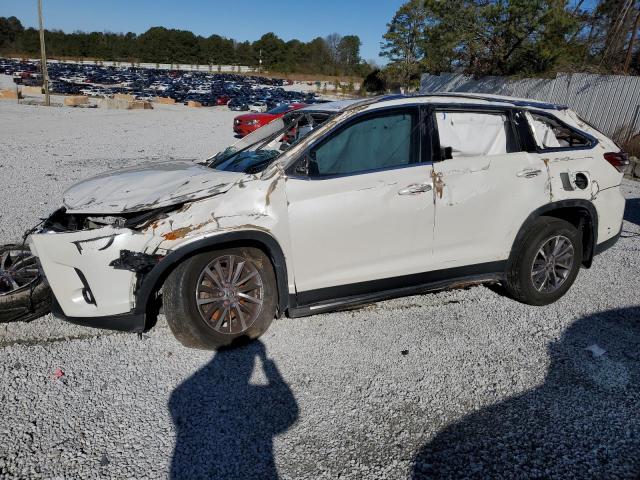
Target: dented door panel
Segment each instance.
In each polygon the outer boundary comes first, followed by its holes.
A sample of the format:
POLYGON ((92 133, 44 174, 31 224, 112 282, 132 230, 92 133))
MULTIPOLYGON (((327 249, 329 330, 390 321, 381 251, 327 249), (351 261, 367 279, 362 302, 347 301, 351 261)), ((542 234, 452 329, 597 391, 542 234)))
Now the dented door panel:
POLYGON ((580 121, 573 112, 559 112, 555 116, 569 127, 579 129, 575 132, 582 135, 586 131, 592 138, 592 145, 587 148, 568 148, 552 149, 546 148, 533 126, 534 120, 529 112, 527 118, 539 151, 534 155, 541 159, 549 172, 550 202, 568 199, 580 199, 592 202, 598 214, 598 234, 597 243, 601 243, 617 234, 620 229, 624 207, 624 199, 619 188, 623 176, 604 159, 604 153, 620 150, 612 141, 580 121), (610 212, 617 212, 613 216, 610 212))
POLYGON ((477 263, 506 260, 518 230, 530 212, 549 201, 548 175, 542 162, 526 152, 499 155, 459 158, 434 163, 434 173, 442 183, 441 190, 434 193, 435 213, 434 261, 436 269, 447 268, 477 263))
POLYGON ((291 244, 297 291, 303 291, 422 272, 431 269, 431 251, 433 236, 433 198, 430 188, 416 186, 425 184, 431 186, 432 165, 420 164, 409 167, 323 180, 287 179, 287 190, 291 244), (409 188, 416 191, 405 193, 409 188))

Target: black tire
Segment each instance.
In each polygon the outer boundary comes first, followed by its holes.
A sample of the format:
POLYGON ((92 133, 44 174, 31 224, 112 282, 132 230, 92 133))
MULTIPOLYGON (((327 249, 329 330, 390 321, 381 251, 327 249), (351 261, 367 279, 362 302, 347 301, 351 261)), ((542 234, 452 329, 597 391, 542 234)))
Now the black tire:
POLYGON ((188 347, 210 350, 241 345, 258 338, 267 330, 275 317, 277 306, 277 287, 275 274, 270 259, 260 249, 248 247, 239 247, 202 253, 194 256, 181 263, 168 277, 163 288, 163 310, 172 333, 181 344, 188 347), (215 329, 213 325, 206 322, 196 302, 197 290, 200 278, 205 268, 217 260, 231 255, 243 258, 254 266, 261 278, 263 292, 261 308, 257 316, 245 330, 235 333, 221 333, 215 329))
POLYGON ((526 233, 520 246, 511 260, 504 284, 506 291, 513 299, 526 304, 540 306, 550 304, 562 297, 574 283, 579 271, 583 256, 583 249, 580 231, 574 226, 568 222, 557 218, 543 216, 535 220, 526 233), (538 290, 534 284, 532 277, 533 264, 539 251, 548 241, 557 236, 565 238, 570 242, 573 248, 573 261, 562 283, 553 291, 547 292, 538 290))
MULTIPOLYGON (((12 292, 0 294, 0 323, 5 323, 19 321, 30 321, 43 316, 51 311, 51 302, 52 294, 48 285, 44 279, 41 277, 30 285, 12 292)), ((14 244, 0 246, 0 259, 6 250, 22 250, 22 246, 14 244)))

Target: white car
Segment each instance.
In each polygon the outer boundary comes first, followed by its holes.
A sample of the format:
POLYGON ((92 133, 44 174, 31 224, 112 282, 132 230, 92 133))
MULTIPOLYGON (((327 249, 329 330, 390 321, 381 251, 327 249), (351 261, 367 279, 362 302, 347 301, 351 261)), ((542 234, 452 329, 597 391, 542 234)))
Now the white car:
POLYGON ((265 102, 257 101, 258 102, 254 102, 249 105, 249 111, 260 113, 264 113, 268 110, 268 106, 265 102))
POLYGON ((595 254, 614 244, 620 234, 625 201, 619 188, 628 159, 614 143, 564 107, 511 98, 465 94, 441 94, 425 96, 394 96, 320 104, 292 112, 245 137, 236 144, 203 162, 171 161, 106 173, 79 183, 64 193, 63 205, 28 239, 55 296, 53 311, 60 318, 90 326, 140 332, 152 327, 160 302, 174 335, 186 346, 216 348, 259 337, 279 315, 301 316, 470 283, 499 282, 515 300, 534 305, 546 305, 566 294, 582 267, 590 268, 595 254))

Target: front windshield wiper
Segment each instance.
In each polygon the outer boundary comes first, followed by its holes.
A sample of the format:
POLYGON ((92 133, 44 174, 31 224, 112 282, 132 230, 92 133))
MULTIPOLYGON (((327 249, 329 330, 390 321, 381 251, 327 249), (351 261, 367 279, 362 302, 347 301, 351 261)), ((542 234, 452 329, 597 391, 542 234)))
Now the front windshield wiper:
MULTIPOLYGON (((215 155, 211 161, 207 163, 207 166, 214 168, 224 162, 229 160, 250 149, 258 145, 255 149, 256 151, 261 150, 278 136, 291 129, 291 127, 285 124, 285 127, 277 131, 273 134, 264 139, 259 140, 248 145, 238 150, 234 150, 234 147, 229 147, 223 151, 215 155)), ((296 124, 298 122, 291 122, 296 124)))
POLYGON ((275 157, 276 156, 269 158, 268 158, 253 164, 248 167, 244 170, 244 173, 252 174, 254 173, 258 173, 263 170, 265 166, 271 163, 275 157))

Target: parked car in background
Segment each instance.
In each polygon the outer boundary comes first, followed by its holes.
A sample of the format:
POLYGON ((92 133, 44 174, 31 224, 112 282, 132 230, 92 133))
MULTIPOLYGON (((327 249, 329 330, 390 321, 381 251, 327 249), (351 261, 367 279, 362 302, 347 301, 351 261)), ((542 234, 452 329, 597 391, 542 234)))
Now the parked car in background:
POLYGON ((265 112, 268 110, 268 106, 266 102, 264 101, 256 101, 249 104, 249 111, 260 112, 265 112))
MULTIPOLYGON (((590 268, 595 255, 612 246, 620 236, 625 202, 620 186, 628 159, 614 142, 562 106, 505 97, 464 94, 436 94, 423 96, 394 96, 320 104, 287 113, 203 162, 173 161, 106 173, 76 184, 64 194, 63 205, 29 236, 28 243, 54 294, 52 311, 57 317, 88 326, 140 332, 153 327, 160 302, 172 333, 186 346, 218 349, 260 337, 278 315, 302 316, 460 285, 498 281, 513 299, 532 305, 547 305, 566 294, 582 267, 590 268)), ((615 281, 602 284, 617 293, 615 281)))
POLYGON ((216 98, 216 105, 221 106, 227 105, 231 98, 229 95, 221 95, 216 98))
POLYGON ((300 109, 306 106, 306 104, 300 103, 292 103, 290 104, 282 104, 267 112, 263 113, 250 113, 237 116, 234 120, 233 125, 233 132, 240 136, 244 136, 269 123, 275 119, 280 117, 294 110, 300 109))
POLYGON ((235 111, 248 111, 249 109, 249 105, 248 100, 242 97, 238 97, 233 99, 229 101, 227 105, 230 110, 235 111))
MULTIPOLYGON (((258 106, 262 111, 270 109, 281 102, 295 102, 312 103, 314 99, 312 94, 295 91, 285 91, 281 86, 284 81, 260 76, 248 76, 229 73, 191 72, 122 66, 101 66, 90 64, 72 64, 60 62, 53 62, 47 67, 50 81, 50 91, 55 94, 78 94, 83 89, 87 95, 98 96, 111 96, 116 93, 130 93, 147 98, 159 96, 172 98, 180 104, 189 97, 205 105, 227 105, 231 100, 241 99, 231 109, 246 111, 251 103, 260 102, 266 104, 258 106)), ((27 84, 40 81, 39 66, 33 61, 0 58, 0 72, 12 76, 17 83, 27 84)))

